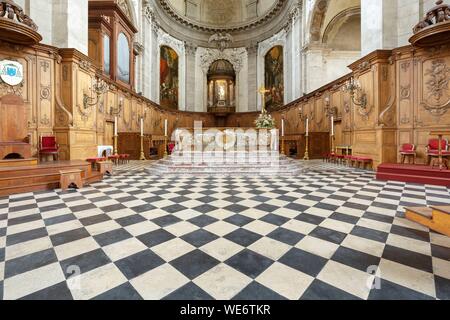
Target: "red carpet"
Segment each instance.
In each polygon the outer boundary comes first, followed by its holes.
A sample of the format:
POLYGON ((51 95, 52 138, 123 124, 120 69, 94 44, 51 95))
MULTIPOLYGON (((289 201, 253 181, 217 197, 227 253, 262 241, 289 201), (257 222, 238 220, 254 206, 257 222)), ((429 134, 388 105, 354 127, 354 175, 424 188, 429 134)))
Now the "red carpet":
POLYGON ((440 170, 437 168, 432 169, 430 166, 422 165, 394 164, 385 163, 378 166, 376 178, 379 180, 388 180, 406 182, 413 183, 437 185, 450 187, 450 170, 440 170))

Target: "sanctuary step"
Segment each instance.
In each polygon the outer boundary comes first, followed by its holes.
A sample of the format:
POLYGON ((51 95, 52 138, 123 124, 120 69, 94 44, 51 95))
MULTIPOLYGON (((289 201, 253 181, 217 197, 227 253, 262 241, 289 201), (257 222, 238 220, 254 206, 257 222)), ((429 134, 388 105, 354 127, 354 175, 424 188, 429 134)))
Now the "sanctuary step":
POLYGON ((36 165, 39 163, 38 162, 37 158, 30 158, 26 159, 14 159, 4 160, 0 160, 0 168, 3 167, 14 167, 25 166, 36 165))
POLYGON ((5 195, 9 195, 17 193, 29 192, 59 188, 60 176, 60 171, 71 170, 77 169, 82 170, 81 176, 85 185, 94 182, 103 180, 103 174, 97 171, 92 171, 91 166, 88 162, 75 160, 76 161, 60 161, 43 163, 36 165, 9 167, 0 167, 0 196, 5 195))
POLYGON ((276 176, 290 176, 302 173, 305 169, 299 162, 278 153, 270 152, 269 155, 257 152, 245 152, 227 153, 223 159, 218 159, 211 154, 206 154, 191 152, 183 158, 179 155, 173 155, 155 162, 145 170, 150 174, 157 175, 184 175, 207 176, 215 175, 224 176, 249 176, 253 175, 276 176))
POLYGON ((378 165, 376 177, 379 180, 389 181, 387 180, 395 181, 435 185, 445 186, 450 187, 450 170, 440 170, 437 168, 431 168, 430 166, 422 165, 391 164, 385 163, 378 165))
POLYGON ((450 206, 434 206, 430 207, 409 207, 405 208, 406 212, 405 214, 407 219, 415 222, 425 226, 433 230, 446 235, 450 237, 450 206))

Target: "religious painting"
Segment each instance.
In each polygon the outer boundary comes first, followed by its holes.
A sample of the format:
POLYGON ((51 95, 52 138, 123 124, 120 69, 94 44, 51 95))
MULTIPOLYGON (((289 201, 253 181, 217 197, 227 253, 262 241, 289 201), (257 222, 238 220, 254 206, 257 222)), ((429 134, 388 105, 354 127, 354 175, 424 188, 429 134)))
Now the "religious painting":
POLYGON ((178 55, 172 48, 165 46, 161 46, 160 53, 160 105, 174 109, 178 109, 178 99, 179 83, 178 75, 179 59, 178 55))
POLYGON ((266 54, 265 59, 265 87, 268 91, 266 94, 266 108, 271 108, 273 109, 284 105, 284 81, 283 58, 283 46, 275 46, 266 54))
POLYGON ((124 33, 120 33, 118 37, 118 56, 117 75, 118 79, 126 83, 130 83, 130 48, 128 39, 124 33))

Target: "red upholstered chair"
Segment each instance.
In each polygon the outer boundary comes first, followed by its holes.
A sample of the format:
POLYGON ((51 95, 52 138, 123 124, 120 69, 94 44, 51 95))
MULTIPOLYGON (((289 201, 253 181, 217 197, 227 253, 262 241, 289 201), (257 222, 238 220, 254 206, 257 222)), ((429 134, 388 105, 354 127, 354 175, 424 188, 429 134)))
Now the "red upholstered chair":
POLYGON ((56 137, 52 136, 41 136, 40 140, 39 149, 39 156, 41 160, 43 156, 53 155, 53 160, 55 161, 59 159, 58 150, 59 152, 59 146, 56 141, 56 137))
POLYGON ((400 152, 401 158, 401 162, 402 164, 405 163, 405 159, 408 158, 408 162, 410 163, 410 159, 413 158, 413 164, 415 163, 416 155, 416 147, 414 144, 406 143, 401 146, 400 152))
MULTIPOLYGON (((430 139, 428 144, 427 147, 427 163, 430 164, 432 156, 433 157, 438 157, 439 155, 439 139, 430 139)), ((448 142, 446 139, 442 139, 441 144, 441 152, 443 157, 447 157, 450 156, 450 152, 448 150, 448 142)))
POLYGON ((175 147, 175 143, 173 142, 172 142, 168 144, 168 153, 171 154, 172 154, 173 151, 175 147))

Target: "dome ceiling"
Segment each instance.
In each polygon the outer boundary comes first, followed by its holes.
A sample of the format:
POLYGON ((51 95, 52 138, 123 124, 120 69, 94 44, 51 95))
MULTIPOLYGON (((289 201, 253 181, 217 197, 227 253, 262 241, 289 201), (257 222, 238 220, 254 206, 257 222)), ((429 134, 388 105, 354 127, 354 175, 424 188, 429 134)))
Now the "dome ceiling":
POLYGON ((154 0, 153 5, 154 15, 159 27, 167 33, 193 47, 197 46, 221 48, 226 39, 226 48, 253 47, 260 41, 267 39, 268 35, 272 35, 287 27, 294 16, 301 11, 302 0, 154 0))
POLYGON ((190 26, 199 30, 212 31, 240 30, 255 26, 272 16, 278 14, 286 0, 159 0, 162 7, 168 14, 179 21, 183 21, 190 26))

